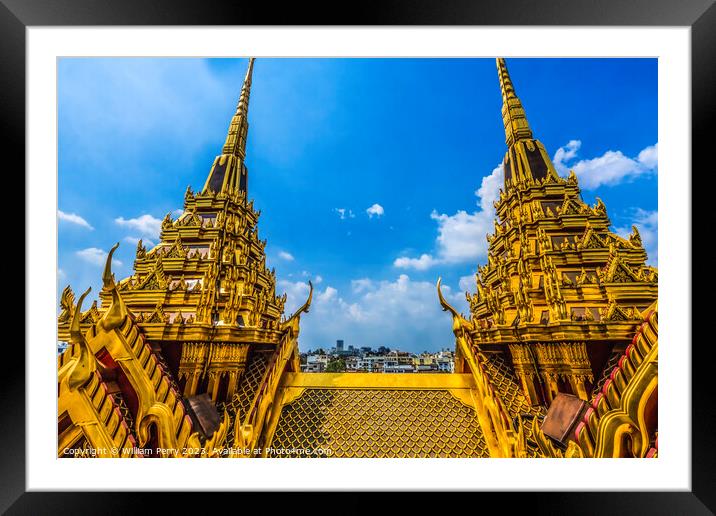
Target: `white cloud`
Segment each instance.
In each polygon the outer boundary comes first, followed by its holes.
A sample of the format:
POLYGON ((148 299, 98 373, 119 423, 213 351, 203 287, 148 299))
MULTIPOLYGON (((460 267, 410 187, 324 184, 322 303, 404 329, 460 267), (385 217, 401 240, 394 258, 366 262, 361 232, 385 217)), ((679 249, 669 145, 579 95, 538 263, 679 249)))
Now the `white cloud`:
POLYGON ((478 204, 483 212, 489 212, 491 220, 494 215, 494 208, 493 204, 499 197, 499 192, 504 184, 504 173, 503 164, 501 163, 495 167, 489 175, 483 177, 480 187, 474 192, 478 199, 478 204))
POLYGON ((335 208, 334 211, 338 213, 341 220, 345 220, 347 218, 355 218, 355 214, 350 209, 342 208, 335 208))
POLYGON ((619 227, 615 227, 614 231, 621 236, 628 239, 632 232, 632 225, 636 226, 641 237, 644 248, 648 255, 647 264, 654 266, 658 266, 658 211, 649 211, 634 207, 632 221, 629 226, 619 227))
MULTIPOLYGON (((315 285, 320 284, 323 280, 322 276, 318 275, 314 276, 316 277, 312 277, 313 275, 308 271, 305 270, 301 271, 301 276, 307 278, 311 279, 312 281, 315 285)), ((291 276, 291 274, 288 275, 291 276)))
MULTIPOLYGON (((107 155, 118 150, 124 159, 132 159, 139 165, 146 149, 156 142, 155 136, 161 133, 163 142, 171 142, 173 153, 184 159, 194 159, 199 151, 208 144, 216 145, 210 129, 226 122, 226 110, 234 107, 238 93, 236 84, 222 79, 214 72, 209 64, 202 60, 123 59, 109 60, 89 64, 80 62, 66 63, 58 67, 59 81, 58 101, 64 106, 63 124, 71 142, 68 152, 82 159, 106 168, 107 155), (182 84, 181 88, 173 87, 178 81, 182 84)), ((122 178, 138 179, 144 174, 142 166, 122 168, 122 178)))
POLYGON ((373 218, 373 216, 375 216, 379 218, 380 216, 384 215, 384 208, 380 205, 376 203, 366 209, 366 213, 368 214, 369 218, 373 218))
MULTIPOLYGON (((131 244, 135 246, 137 245, 140 239, 141 238, 138 237, 128 236, 123 239, 126 242, 131 244)), ((155 245, 151 240, 145 239, 141 239, 143 241, 143 245, 147 248, 150 249, 154 247, 155 245)))
POLYGON ((115 218, 115 223, 122 227, 129 228, 140 232, 142 236, 147 236, 151 238, 158 238, 160 231, 162 221, 148 214, 145 214, 138 217, 129 219, 125 219, 122 217, 115 218))
MULTIPOLYGON (((302 350, 333 346, 336 339, 346 339, 347 344, 358 346, 371 346, 375 348, 382 345, 394 348, 412 351, 422 351, 426 349, 453 348, 454 342, 449 315, 441 311, 434 281, 412 281, 407 274, 400 274, 394 281, 384 280, 380 281, 364 278, 352 280, 350 291, 343 293, 331 286, 315 290, 310 313, 302 315, 299 342, 302 350)), ((290 314, 305 301, 308 294, 307 282, 278 281, 278 287, 287 293, 286 313, 290 314)), ((464 294, 456 293, 448 286, 443 286, 443 292, 447 299, 459 309, 465 306, 464 294)))
POLYGON ((461 209, 452 215, 443 214, 433 211, 430 216, 438 225, 437 247, 436 256, 429 254, 422 254, 419 258, 399 257, 394 262, 394 266, 402 268, 410 268, 418 270, 424 270, 438 264, 449 264, 470 262, 485 256, 487 251, 486 235, 492 232, 495 213, 493 203, 499 196, 499 191, 503 184, 503 168, 501 163, 487 176, 483 177, 480 187, 475 192, 479 209, 471 213, 461 209))
POLYGON ((571 140, 568 144, 558 149, 555 154, 553 159, 555 167, 561 176, 567 176, 570 170, 574 170, 581 187, 586 190, 592 190, 604 185, 615 185, 625 181, 629 181, 641 176, 657 173, 658 161, 658 144, 644 148, 635 158, 629 158, 620 151, 607 151, 601 156, 595 158, 582 160, 573 163, 569 163, 576 158, 581 145, 581 140, 571 140))
POLYGON ((474 274, 464 276, 459 277, 459 287, 461 291, 466 292, 472 292, 476 290, 476 279, 474 274))
POLYGON ((400 257, 394 260, 393 265, 398 268, 421 270, 426 270, 440 261, 427 254, 423 254, 418 258, 400 257))
MULTIPOLYGON (((471 262, 485 257, 488 245, 485 236, 493 232, 495 215, 493 203, 498 199, 500 189, 504 182, 503 168, 501 163, 487 176, 483 177, 480 187, 475 192, 479 209, 472 212, 461 210, 451 215, 434 212, 429 216, 438 223, 438 234, 436 240, 436 250, 434 254, 423 253, 419 258, 403 256, 397 258, 393 263, 395 267, 408 269, 425 270, 438 264, 451 264, 471 262)), ((571 168, 579 178, 580 186, 585 189, 593 189, 603 185, 612 185, 644 175, 656 173, 658 165, 658 144, 644 148, 635 158, 629 158, 619 151, 609 151, 600 157, 571 163, 577 156, 582 142, 578 140, 572 140, 556 151, 553 161, 559 173, 564 176, 568 175, 571 168)), ((642 238, 645 242, 650 237, 649 230, 650 226, 647 220, 644 224, 646 234, 642 234, 642 238)), ((656 249, 648 253, 655 256, 656 249)))
POLYGON ((294 259, 295 259, 293 255, 285 251, 280 251, 278 254, 279 258, 280 258, 286 261, 294 261, 294 259))
POLYGON ((319 291, 316 295, 316 299, 317 303, 321 304, 322 303, 326 303, 336 299, 337 294, 337 290, 331 286, 327 286, 325 290, 322 292, 319 291))
POLYGON ((80 226, 90 230, 94 229, 84 218, 74 213, 66 213, 58 209, 58 220, 62 221, 80 226))
POLYGON ((184 209, 182 208, 177 208, 171 212, 174 217, 178 217, 182 215, 184 213, 184 209))
POLYGON ((637 157, 637 161, 644 166, 655 170, 658 166, 658 144, 647 147, 640 152, 637 157))
POLYGON ((462 263, 470 261, 486 254, 487 244, 485 235, 493 229, 493 222, 494 212, 477 211, 470 214, 462 210, 452 215, 432 213, 430 217, 438 222, 438 235, 437 239, 440 261, 444 263, 462 263))
POLYGON ((370 289, 373 287, 373 281, 367 278, 360 278, 362 279, 351 280, 351 286, 353 293, 360 293, 370 289))
MULTIPOLYGON (((81 250, 75 252, 76 255, 81 259, 90 264, 100 266, 104 265, 106 261, 107 256, 107 252, 101 249, 92 247, 81 250)), ((115 258, 112 259, 113 265, 121 266, 123 263, 115 258)))
POLYGON ((568 175, 568 169, 565 168, 564 163, 576 157, 578 151, 581 146, 581 140, 571 140, 564 146, 559 148, 556 152, 553 161, 558 172, 563 175, 568 175))

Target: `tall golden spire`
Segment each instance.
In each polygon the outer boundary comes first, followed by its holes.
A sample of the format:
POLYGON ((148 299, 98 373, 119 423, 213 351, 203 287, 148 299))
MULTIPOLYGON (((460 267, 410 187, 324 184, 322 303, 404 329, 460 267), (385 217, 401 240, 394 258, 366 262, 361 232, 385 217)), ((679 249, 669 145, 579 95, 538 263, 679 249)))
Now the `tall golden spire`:
POLYGON ((253 68, 254 58, 250 58, 236 110, 230 124, 227 136, 222 152, 224 154, 232 154, 245 159, 245 153, 246 135, 248 128, 248 111, 253 68))
POLYGON ((247 191, 247 170, 244 163, 246 155, 246 143, 248 131, 248 111, 254 61, 254 58, 250 58, 247 70, 235 112, 230 123, 227 136, 222 150, 222 154, 216 158, 205 183, 204 190, 208 189, 215 192, 224 191, 247 191))
POLYGON ((508 148, 503 162, 504 166, 505 188, 506 192, 516 185, 523 184, 529 185, 536 181, 555 180, 560 179, 551 160, 542 143, 534 137, 526 117, 521 101, 517 96, 510 76, 503 58, 497 58, 496 62, 503 101, 502 114, 505 131, 505 140, 508 148))
POLYGON ((522 139, 532 139, 533 136, 523 108, 521 102, 515 92, 504 58, 497 58, 496 60, 503 101, 502 113, 507 145, 510 146, 515 142, 522 139))

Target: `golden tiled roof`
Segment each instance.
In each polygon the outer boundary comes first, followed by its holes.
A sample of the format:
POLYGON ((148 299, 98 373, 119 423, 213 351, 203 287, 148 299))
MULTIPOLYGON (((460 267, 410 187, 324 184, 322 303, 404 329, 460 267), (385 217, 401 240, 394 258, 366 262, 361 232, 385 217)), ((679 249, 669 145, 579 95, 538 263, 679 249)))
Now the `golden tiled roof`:
POLYGON ((252 352, 248 360, 248 366, 241 376, 239 385, 237 391, 231 399, 224 404, 218 404, 217 407, 221 414, 225 408, 232 423, 229 427, 227 435, 229 442, 233 441, 235 428, 233 423, 238 413, 242 423, 248 414, 253 402, 268 365, 268 354, 265 352, 252 352))
POLYGON ((335 374, 287 374, 280 394, 288 401, 281 408, 270 443, 264 452, 266 457, 318 457, 329 455, 335 457, 488 457, 489 453, 470 398, 470 385, 472 381, 469 375, 447 374, 401 374, 339 373, 335 374))
POLYGON ((532 431, 532 418, 537 417, 540 421, 546 414, 546 409, 541 406, 531 406, 524 395, 516 377, 510 369, 501 353, 486 353, 484 365, 491 383, 499 395, 507 411, 514 421, 519 415, 522 419, 522 425, 527 441, 527 451, 529 456, 537 456, 538 448, 533 438, 532 431))
POLYGON ((615 351, 613 350, 610 355, 598 378, 593 387, 591 398, 593 399, 602 389, 604 385, 609 378, 612 372, 617 365, 624 352, 623 350, 619 350, 615 351))
POLYGON ((486 353, 485 369, 493 386, 499 393, 505 407, 512 417, 516 417, 519 414, 536 414, 540 412, 539 408, 531 406, 527 401, 518 383, 518 381, 507 365, 502 354, 496 353, 486 353))

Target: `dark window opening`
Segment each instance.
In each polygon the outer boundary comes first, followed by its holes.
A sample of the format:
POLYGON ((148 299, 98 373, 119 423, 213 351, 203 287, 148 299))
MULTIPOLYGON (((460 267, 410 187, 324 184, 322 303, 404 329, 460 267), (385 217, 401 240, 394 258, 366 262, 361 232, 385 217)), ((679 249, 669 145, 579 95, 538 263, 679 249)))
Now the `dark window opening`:
POLYGON ((241 168, 240 180, 239 187, 240 191, 246 192, 247 190, 248 171, 246 166, 242 163, 241 168))
POLYGON ((223 165, 217 162, 212 173, 211 179, 209 185, 210 189, 215 192, 219 192, 222 186, 226 170, 226 163, 223 165))
POLYGON ((539 148, 535 145, 535 151, 530 152, 528 148, 526 153, 529 165, 532 175, 533 179, 544 179, 547 175, 547 165, 541 153, 539 148))

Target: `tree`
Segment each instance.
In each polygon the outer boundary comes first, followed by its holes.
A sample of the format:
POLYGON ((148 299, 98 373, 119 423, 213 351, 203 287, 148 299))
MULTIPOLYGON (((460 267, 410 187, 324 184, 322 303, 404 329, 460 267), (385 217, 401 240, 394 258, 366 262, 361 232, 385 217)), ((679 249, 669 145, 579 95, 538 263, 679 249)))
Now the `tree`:
POLYGON ((345 372, 346 368, 346 363, 344 357, 339 357, 328 362, 325 371, 328 372, 345 372))

